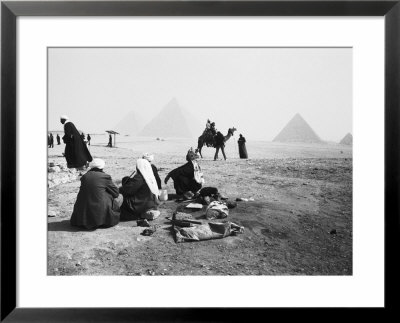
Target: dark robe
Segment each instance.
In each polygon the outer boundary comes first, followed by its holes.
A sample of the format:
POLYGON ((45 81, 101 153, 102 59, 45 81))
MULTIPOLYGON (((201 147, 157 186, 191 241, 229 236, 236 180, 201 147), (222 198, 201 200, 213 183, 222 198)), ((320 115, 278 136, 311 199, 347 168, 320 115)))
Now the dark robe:
POLYGON ((90 143, 91 137, 88 133, 87 138, 88 145, 90 145, 90 143))
POLYGON ((240 137, 238 141, 239 151, 239 155, 241 159, 247 159, 248 157, 246 146, 246 141, 244 137, 240 137))
POLYGON ((194 167, 192 162, 188 161, 187 163, 171 171, 167 176, 172 178, 174 182, 174 187, 176 191, 176 194, 181 195, 189 191, 195 193, 201 189, 202 185, 198 183, 194 178, 194 167))
POLYGON ((57 144, 60 145, 60 137, 57 133, 56 140, 57 138, 57 144))
POLYGON ((117 198, 119 194, 117 186, 112 181, 111 176, 98 169, 91 169, 86 174, 81 177, 81 184, 80 188, 70 221, 71 225, 83 227, 87 229, 93 229, 102 226, 113 226, 119 223, 119 207, 114 198, 117 198))
POLYGON ((125 221, 130 220, 135 220, 140 219, 142 214, 151 209, 157 208, 156 198, 149 188, 144 178, 138 170, 132 178, 126 177, 122 179, 122 187, 119 188, 119 192, 123 195, 123 201, 121 207, 121 220, 125 221))
POLYGON ((158 188, 161 189, 162 185, 161 187, 161 180, 158 173, 157 167, 155 165, 151 164, 151 165, 153 172, 155 178, 157 183, 158 188))
POLYGON ((83 141, 80 134, 72 122, 68 122, 64 124, 64 129, 65 135, 63 136, 63 140, 66 145, 65 148, 65 156, 67 163, 67 168, 78 168, 84 166, 88 162, 92 161, 92 157, 86 145, 83 141))
POLYGON ((54 146, 54 138, 52 134, 50 134, 50 142, 49 147, 53 148, 54 146))
POLYGON ((218 131, 215 137, 215 140, 216 146, 223 147, 225 146, 225 139, 224 135, 220 132, 218 131))

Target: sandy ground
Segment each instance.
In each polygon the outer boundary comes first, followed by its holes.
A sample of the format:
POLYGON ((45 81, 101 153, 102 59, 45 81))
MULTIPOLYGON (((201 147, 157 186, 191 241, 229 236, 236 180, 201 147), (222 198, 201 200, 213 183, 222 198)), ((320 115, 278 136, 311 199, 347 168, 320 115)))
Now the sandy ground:
MULTIPOLYGON (((200 163, 204 172, 207 186, 217 187, 221 193, 232 199, 239 197, 254 197, 254 202, 238 202, 238 206, 230 211, 228 220, 245 227, 244 234, 217 240, 175 244, 170 224, 165 217, 170 217, 180 204, 174 201, 167 201, 160 206, 161 216, 152 223, 161 225, 152 236, 142 236, 143 227, 136 227, 136 221, 123 222, 112 228, 87 231, 71 227, 69 221, 80 184, 79 180, 49 188, 48 197, 48 208, 57 215, 48 219, 48 275, 352 275, 352 148, 337 145, 299 146, 249 143, 248 148, 251 159, 243 160, 234 157, 237 153, 233 144, 227 147, 228 161, 212 161, 213 150, 207 147, 203 152, 205 157, 200 163)), ((149 141, 142 140, 133 146, 128 143, 120 142, 120 148, 106 148, 101 142, 90 147, 93 156, 106 160, 105 172, 109 173, 117 184, 134 170, 135 159, 145 150, 156 154, 155 165, 159 168, 162 181, 169 171, 185 162, 184 156, 188 147, 187 142, 149 141)), ((63 145, 49 149, 49 161, 64 162, 62 155, 63 145)), ((169 192, 174 193, 172 179, 167 186, 169 192)), ((201 218, 205 211, 192 213, 194 217, 201 218)))

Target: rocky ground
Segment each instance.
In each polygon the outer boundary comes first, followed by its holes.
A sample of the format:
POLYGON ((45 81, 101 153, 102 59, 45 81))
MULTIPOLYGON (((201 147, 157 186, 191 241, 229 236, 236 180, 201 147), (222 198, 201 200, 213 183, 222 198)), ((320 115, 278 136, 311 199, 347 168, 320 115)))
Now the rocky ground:
MULTIPOLYGON (((152 236, 140 235, 145 228, 137 226, 135 221, 123 222, 112 228, 87 231, 69 226, 69 220, 79 188, 80 172, 66 170, 61 146, 49 150, 49 162, 55 164, 49 167, 48 218, 48 275, 352 275, 352 154, 341 154, 336 158, 261 158, 245 160, 235 159, 214 162, 210 159, 200 161, 206 180, 206 186, 217 187, 222 194, 232 199, 239 197, 252 197, 255 201, 239 202, 236 208, 230 210, 228 220, 244 227, 244 233, 222 239, 187 243, 174 243, 171 223, 167 219, 181 205, 173 200, 164 202, 160 207, 161 216, 152 223, 160 226, 152 236)), ((118 185, 122 177, 130 174, 134 170, 135 159, 140 154, 128 149, 91 146, 92 156, 106 159, 106 170, 118 185)), ((170 170, 184 163, 184 155, 165 153, 157 153, 155 163, 163 180, 170 170)), ((204 210, 191 213, 196 218, 203 218, 204 210)), ((167 186, 169 193, 174 193, 172 179, 167 186)))

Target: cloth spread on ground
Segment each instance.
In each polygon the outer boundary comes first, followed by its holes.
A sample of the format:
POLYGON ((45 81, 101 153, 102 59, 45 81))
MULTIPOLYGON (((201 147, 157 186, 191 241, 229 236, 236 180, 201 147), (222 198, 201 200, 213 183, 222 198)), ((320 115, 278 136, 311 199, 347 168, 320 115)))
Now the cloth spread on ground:
POLYGON ((207 223, 199 225, 194 225, 190 227, 186 227, 182 228, 174 225, 175 241, 178 243, 182 242, 197 241, 207 240, 214 239, 220 239, 231 235, 235 235, 244 232, 244 228, 234 223, 230 222, 218 223, 207 223))
POLYGON ((202 209, 203 207, 203 205, 199 203, 191 203, 187 205, 186 204, 186 208, 193 209, 202 209))
POLYGON ((220 219, 225 218, 229 215, 229 211, 227 206, 224 202, 216 201, 212 201, 208 206, 206 210, 206 218, 209 219, 220 219))
POLYGON ((174 219, 177 220, 189 220, 193 219, 192 215, 190 214, 189 214, 182 212, 176 212, 174 215, 174 219))

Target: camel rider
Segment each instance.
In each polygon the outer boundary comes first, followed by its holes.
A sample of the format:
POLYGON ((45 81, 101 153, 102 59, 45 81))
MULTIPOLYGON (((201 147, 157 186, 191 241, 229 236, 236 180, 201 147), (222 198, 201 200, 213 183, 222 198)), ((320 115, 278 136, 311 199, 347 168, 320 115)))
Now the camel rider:
POLYGON ((217 132, 215 126, 215 122, 212 122, 210 128, 212 135, 215 136, 217 132))
POLYGON ((208 118, 207 121, 206 126, 203 132, 204 137, 205 136, 208 136, 210 130, 211 124, 210 120, 208 118))

